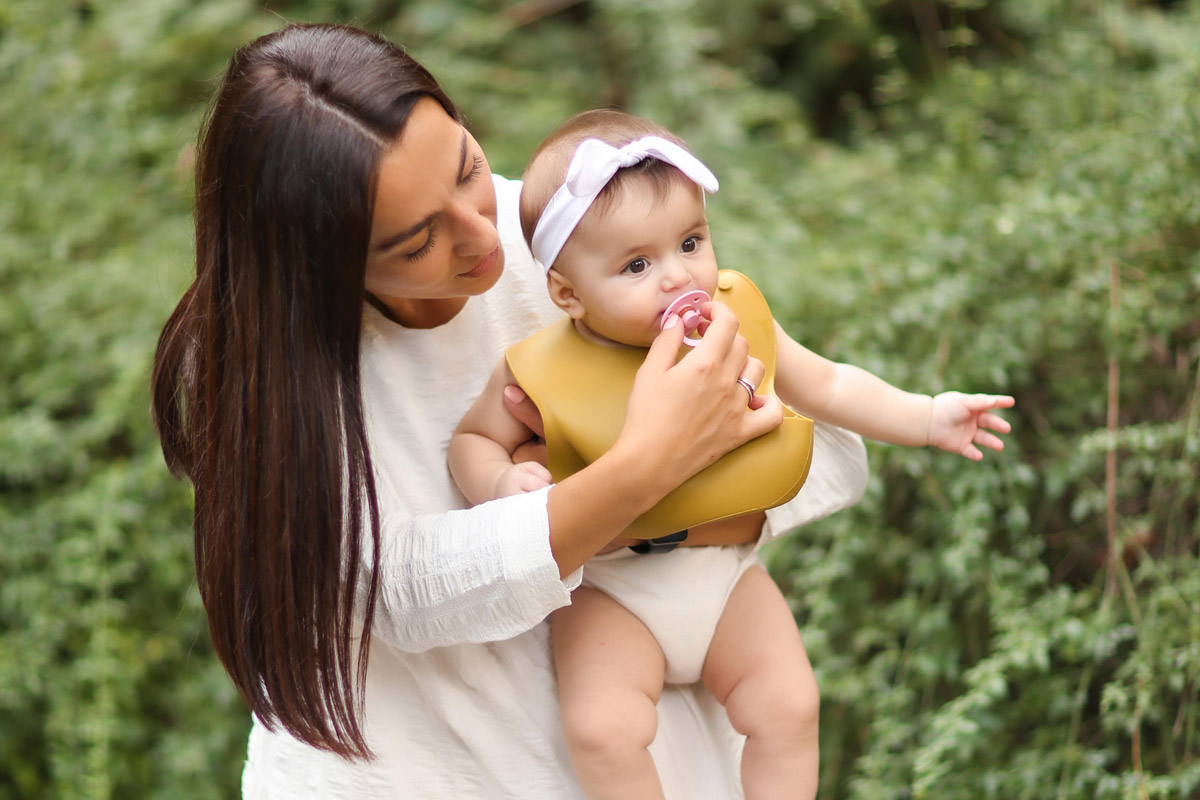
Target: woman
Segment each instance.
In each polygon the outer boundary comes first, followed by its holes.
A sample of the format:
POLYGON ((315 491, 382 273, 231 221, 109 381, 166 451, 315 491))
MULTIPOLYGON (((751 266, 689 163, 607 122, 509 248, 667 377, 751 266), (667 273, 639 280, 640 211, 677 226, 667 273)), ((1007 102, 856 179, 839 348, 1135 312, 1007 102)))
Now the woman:
MULTIPOLYGON (((681 330, 664 331, 639 374, 621 437, 606 457, 550 489, 465 510, 445 468, 446 441, 504 347, 556 318, 515 219, 519 184, 491 177, 486 160, 433 77, 394 45, 358 30, 332 26, 293 26, 255 41, 236 53, 206 119, 197 160, 196 211, 197 275, 162 332, 154 369, 154 412, 167 462, 194 483, 197 578, 217 653, 255 715, 243 788, 247 797, 579 797, 560 733, 543 618, 569 601, 582 564, 675 486, 719 455, 779 424, 778 401, 748 411, 738 377, 756 372, 730 313, 718 307, 702 344, 676 365, 681 330)), ((662 700, 662 729, 654 750, 670 795, 724 797, 737 782, 736 740, 711 698, 696 690, 672 690, 662 700)), ((817 443, 829 478, 773 514, 766 528, 779 531, 855 501, 866 467, 858 440, 828 429, 817 443)))

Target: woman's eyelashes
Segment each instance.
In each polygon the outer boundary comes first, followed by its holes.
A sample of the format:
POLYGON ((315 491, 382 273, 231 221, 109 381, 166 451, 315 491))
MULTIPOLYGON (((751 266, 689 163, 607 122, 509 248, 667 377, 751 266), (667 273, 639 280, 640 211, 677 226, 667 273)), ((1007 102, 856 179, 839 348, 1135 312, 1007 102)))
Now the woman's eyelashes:
POLYGON ((416 250, 410 253, 403 254, 408 261, 418 261, 432 250, 435 242, 436 234, 436 228, 431 224, 429 228, 427 237, 423 244, 416 250))
MULTIPOLYGON (((431 251, 435 244, 436 234, 436 228, 431 223, 425 242, 415 251, 403 255, 408 261, 418 261, 431 251)), ((472 157, 471 165, 467 172, 459 178, 459 185, 467 185, 476 179, 482 171, 483 163, 482 156, 475 152, 472 157)))
POLYGON ((472 163, 467 173, 459 179, 460 185, 464 185, 470 183, 479 175, 482 170, 483 160, 479 153, 472 154, 472 163))

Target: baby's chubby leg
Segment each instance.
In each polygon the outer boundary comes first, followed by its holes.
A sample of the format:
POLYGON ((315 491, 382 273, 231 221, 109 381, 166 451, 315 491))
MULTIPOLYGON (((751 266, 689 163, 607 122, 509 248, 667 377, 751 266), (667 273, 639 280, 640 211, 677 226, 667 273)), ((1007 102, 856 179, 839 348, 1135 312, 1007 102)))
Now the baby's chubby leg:
POLYGON ((790 798, 809 800, 816 795, 818 776, 818 730, 819 696, 817 685, 793 616, 777 586, 761 567, 755 566, 746 571, 730 595, 707 655, 702 677, 712 694, 725 706, 734 728, 747 736, 742 762, 742 777, 746 800, 790 798))
POLYGON ((663 792, 648 748, 657 732, 657 703, 663 688, 665 661, 661 648, 641 621, 608 595, 586 586, 574 591, 571 605, 555 611, 551 618, 552 642, 565 737, 574 769, 589 799, 663 799, 663 792))

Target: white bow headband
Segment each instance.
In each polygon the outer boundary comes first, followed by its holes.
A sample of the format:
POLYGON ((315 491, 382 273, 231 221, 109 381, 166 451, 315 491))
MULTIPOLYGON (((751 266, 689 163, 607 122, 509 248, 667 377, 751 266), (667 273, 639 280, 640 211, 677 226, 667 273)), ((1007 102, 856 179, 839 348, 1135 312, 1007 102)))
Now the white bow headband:
POLYGON ((679 145, 657 136, 647 136, 629 143, 619 149, 597 139, 584 139, 574 154, 565 180, 551 198, 535 227, 531 247, 533 255, 548 272, 575 229, 599 194, 621 168, 632 166, 651 157, 675 166, 687 177, 709 193, 716 193, 719 185, 715 176, 702 162, 679 145))

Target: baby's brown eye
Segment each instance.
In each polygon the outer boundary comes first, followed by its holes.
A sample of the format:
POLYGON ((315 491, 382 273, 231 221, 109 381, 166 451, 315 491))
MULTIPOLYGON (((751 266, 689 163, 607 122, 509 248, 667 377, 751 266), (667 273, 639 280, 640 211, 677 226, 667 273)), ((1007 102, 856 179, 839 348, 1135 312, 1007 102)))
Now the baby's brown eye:
POLYGON ((695 236, 686 238, 681 245, 681 251, 684 253, 691 253, 695 251, 698 245, 699 244, 695 236))
POLYGON ((624 269, 625 272, 632 274, 641 274, 648 266, 648 262, 643 258, 637 258, 630 262, 624 269))

